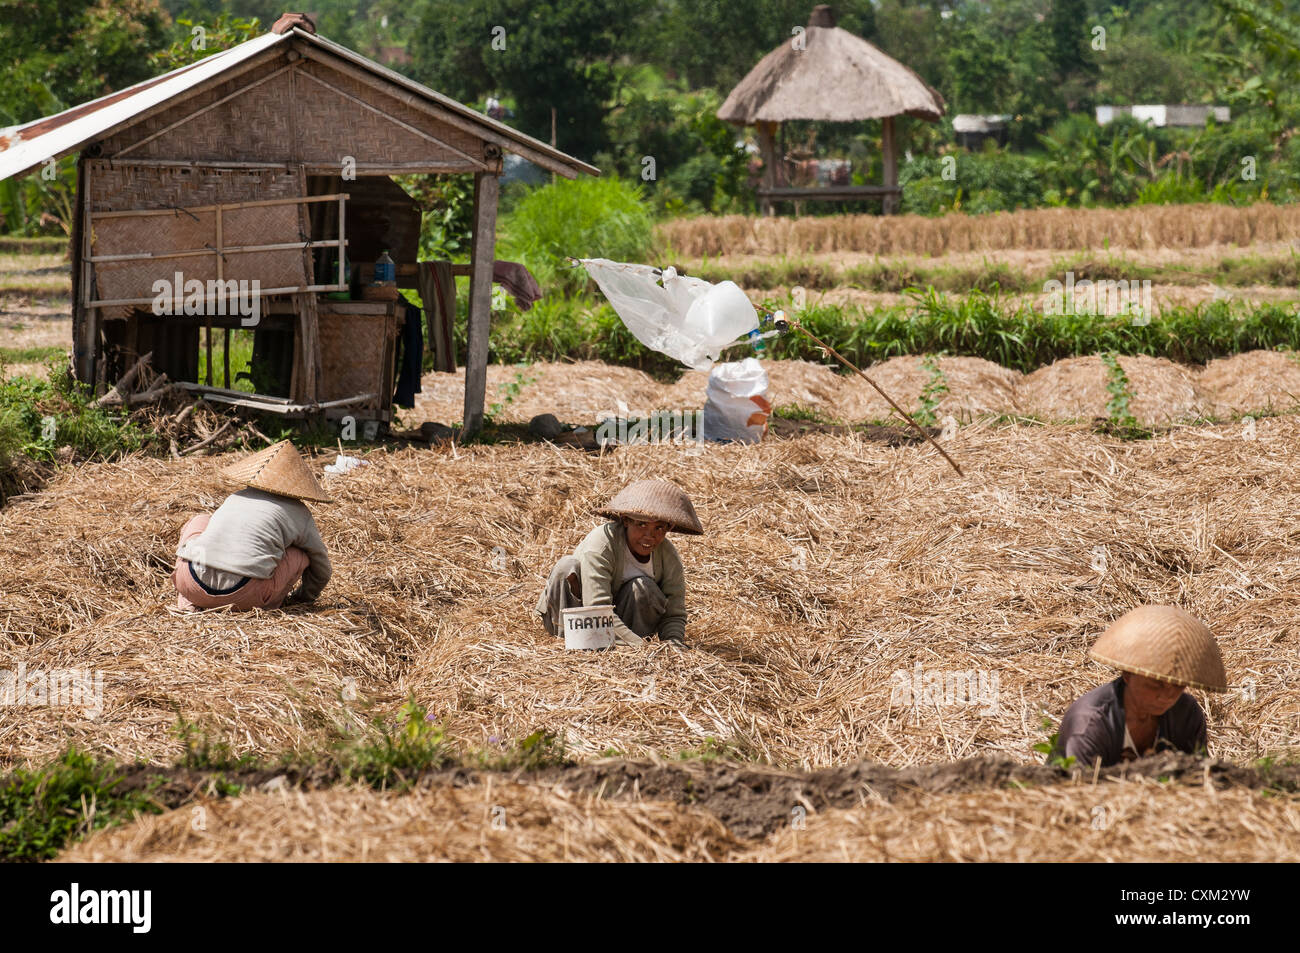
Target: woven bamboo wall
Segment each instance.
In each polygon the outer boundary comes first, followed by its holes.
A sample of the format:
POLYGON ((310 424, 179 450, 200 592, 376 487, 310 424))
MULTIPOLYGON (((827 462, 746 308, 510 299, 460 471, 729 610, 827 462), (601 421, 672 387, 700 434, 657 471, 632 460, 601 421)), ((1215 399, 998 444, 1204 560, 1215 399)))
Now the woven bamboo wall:
POLYGON ((389 329, 392 322, 386 316, 369 314, 356 315, 331 313, 323 310, 319 316, 321 359, 324 375, 318 386, 321 401, 342 399, 364 393, 375 393, 380 397, 354 409, 386 407, 391 394, 385 394, 386 380, 392 375, 385 373, 385 358, 392 354, 389 329))
MULTIPOLYGON (((226 170, 114 165, 101 161, 88 163, 89 188, 94 212, 165 208, 190 209, 212 204, 299 196, 302 183, 296 174, 278 170, 226 170)), ((216 246, 216 213, 177 211, 169 215, 95 219, 92 255, 162 253, 216 246)), ((99 299, 128 299, 153 297, 153 283, 160 278, 173 280, 175 273, 205 282, 217 278, 215 254, 171 259, 95 263, 96 294, 99 299)), ((223 210, 222 247, 302 241, 297 204, 223 210)), ((224 279, 260 280, 262 288, 291 287, 308 283, 301 249, 226 254, 223 265, 224 279)))
POLYGON ((255 200, 298 197, 304 193, 296 170, 276 169, 224 169, 200 167, 164 167, 142 166, 100 159, 87 161, 86 165, 93 211, 98 212, 150 208, 197 206, 255 200))
MULTIPOLYGON (((223 114, 235 120, 228 129, 212 128, 209 133, 228 139, 223 151, 222 159, 246 161, 276 161, 287 158, 288 142, 280 143, 275 155, 245 154, 239 151, 246 140, 249 124, 253 115, 259 111, 255 96, 263 86, 249 87, 287 65, 285 58, 281 56, 203 92, 186 97, 163 111, 140 121, 104 140, 101 145, 103 155, 116 157, 131 147, 230 95, 248 89, 246 93, 238 95, 226 105, 239 107, 223 114)), ((121 159, 150 158, 185 160, 200 158, 199 150, 191 147, 185 135, 177 139, 172 132, 128 152, 121 159), (171 143, 171 149, 159 149, 159 138, 171 143)), ((190 124, 197 125, 226 107, 219 107, 192 120, 190 124)), ((187 135, 197 132, 192 128, 187 135)))
MULTIPOLYGON (((465 161, 454 149, 480 160, 484 144, 475 136, 435 119, 427 112, 402 102, 321 63, 304 61, 300 69, 305 75, 296 80, 300 93, 298 130, 303 161, 327 165, 340 163, 342 155, 353 155, 359 165, 422 162, 450 162, 465 161), (386 115, 417 129, 452 148, 445 148, 387 120, 386 115), (348 99, 343 94, 362 100, 383 115, 378 115, 348 99), (315 77, 334 88, 328 88, 310 77, 315 77)), ((475 167, 466 161, 467 172, 475 167)))
POLYGON ((298 163, 341 170, 345 155, 352 157, 360 169, 414 163, 458 163, 467 171, 482 169, 483 142, 477 137, 438 120, 431 109, 417 108, 324 64, 300 58, 289 71, 283 57, 182 102, 104 141, 104 155, 119 156, 124 161, 135 159, 188 160, 213 163, 247 161, 298 163), (423 136, 391 120, 395 119, 421 132, 423 136))

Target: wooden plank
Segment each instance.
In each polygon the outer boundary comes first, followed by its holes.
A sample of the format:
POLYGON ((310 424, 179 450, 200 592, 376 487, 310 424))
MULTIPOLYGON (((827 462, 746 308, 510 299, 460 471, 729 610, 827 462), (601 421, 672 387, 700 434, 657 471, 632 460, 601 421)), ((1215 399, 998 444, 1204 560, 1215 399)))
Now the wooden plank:
POLYGON ((232 210, 260 207, 333 201, 350 198, 350 193, 335 193, 321 196, 300 196, 291 198, 243 201, 234 203, 194 207, 157 209, 135 209, 94 213, 94 221, 121 217, 143 217, 159 215, 175 215, 181 212, 214 212, 219 209, 232 210))
POLYGON ((793 199, 806 200, 826 199, 831 200, 841 199, 846 200, 877 197, 884 197, 901 194, 901 188, 891 188, 880 186, 827 186, 802 188, 796 187, 788 187, 758 190, 758 194, 769 196, 775 200, 793 199))
MULTIPOLYGON (((897 148, 894 123, 894 117, 888 116, 882 119, 882 147, 884 167, 883 176, 883 185, 888 189, 897 189, 898 185, 897 154, 897 148)), ((900 204, 895 194, 885 197, 882 211, 886 214, 894 214, 898 212, 900 204)))
POLYGON ((275 397, 229 391, 219 388, 209 387, 189 382, 178 382, 176 386, 188 392, 199 394, 201 399, 283 414, 299 414, 355 405, 372 400, 377 396, 373 393, 361 394, 346 398, 318 403, 291 403, 275 397))
MULTIPOLYGON (((94 256, 88 260, 95 263, 106 262, 150 260, 160 260, 184 257, 212 256, 214 250, 208 246, 203 248, 161 253, 138 253, 114 255, 94 256)), ((224 248, 224 254, 234 254, 305 248, 324 247, 336 248, 339 244, 338 239, 329 239, 305 242, 289 242, 258 245, 232 246, 224 248)))
POLYGON ((757 125, 760 149, 763 166, 760 194, 760 213, 769 217, 774 215, 774 207, 771 200, 762 197, 762 192, 777 188, 776 150, 774 136, 776 123, 760 122, 757 125))
POLYGON ((466 379, 463 426, 465 435, 477 433, 482 427, 485 407, 487 362, 489 347, 491 296, 495 246, 495 227, 500 180, 494 174, 480 173, 475 175, 474 223, 471 259, 472 272, 469 305, 466 379))

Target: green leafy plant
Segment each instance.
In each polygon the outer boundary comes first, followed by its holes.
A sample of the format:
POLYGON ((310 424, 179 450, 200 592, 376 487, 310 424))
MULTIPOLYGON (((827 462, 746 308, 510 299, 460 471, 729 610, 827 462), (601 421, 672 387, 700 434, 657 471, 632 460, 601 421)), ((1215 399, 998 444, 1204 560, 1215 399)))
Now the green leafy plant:
POLYGON ((1050 718, 1044 717, 1040 724, 1042 730, 1050 733, 1046 741, 1033 744, 1033 751, 1048 756, 1047 765, 1067 771, 1073 767, 1076 762, 1075 756, 1064 756, 1053 753, 1057 751, 1059 740, 1059 732, 1052 732, 1052 723, 1050 718))
POLYGON ((88 753, 74 748, 39 769, 18 769, 0 780, 0 861, 38 861, 52 859, 71 841, 112 824, 130 820, 141 813, 161 813, 163 808, 151 796, 148 787, 126 790, 121 787, 120 769, 115 765, 98 761, 88 753))
POLYGON ((919 399, 919 408, 914 417, 923 426, 933 426, 937 424, 935 411, 943 399, 949 392, 949 385, 945 374, 939 366, 937 355, 925 355, 920 365, 927 371, 928 378, 922 389, 919 399))
POLYGON ((806 406, 798 403, 777 405, 773 410, 772 416, 789 420, 806 421, 823 424, 828 424, 832 422, 825 414, 815 408, 806 406))
POLYGON ((442 767, 454 758, 446 737, 445 726, 431 717, 425 707, 417 703, 413 693, 399 711, 399 721, 391 725, 380 718, 374 719, 369 737, 355 742, 347 742, 336 748, 332 755, 343 776, 360 780, 380 789, 403 789, 409 787, 421 772, 442 767))
POLYGON ((1107 372, 1107 381, 1106 388, 1110 396, 1107 405, 1108 423, 1114 431, 1124 436, 1134 436, 1144 434, 1130 408, 1131 395, 1129 381, 1114 352, 1107 352, 1100 355, 1107 372))
POLYGON ((537 377, 528 375, 529 366, 525 364, 520 364, 511 380, 501 385, 499 389, 502 397, 500 401, 492 403, 489 407, 486 416, 490 419, 496 418, 517 398, 523 387, 535 382, 537 377))
POLYGON ((566 258, 603 257, 619 261, 643 261, 652 247, 652 220, 640 185, 615 178, 594 179, 583 176, 575 180, 564 180, 532 190, 501 223, 500 256, 525 263, 545 291, 557 290, 565 294, 577 293, 589 284, 585 270, 569 267, 566 258))

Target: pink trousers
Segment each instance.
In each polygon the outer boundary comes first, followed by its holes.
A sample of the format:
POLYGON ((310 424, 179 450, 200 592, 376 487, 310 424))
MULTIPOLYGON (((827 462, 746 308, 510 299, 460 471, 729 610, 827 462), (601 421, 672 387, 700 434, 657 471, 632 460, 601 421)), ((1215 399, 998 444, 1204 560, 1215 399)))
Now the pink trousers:
MULTIPOLYGON (((191 575, 189 561, 179 558, 171 578, 178 593, 177 604, 181 609, 232 607, 238 610, 263 609, 277 609, 298 581, 309 564, 308 554, 296 547, 289 547, 270 578, 264 579, 251 578, 237 590, 226 595, 212 595, 205 591, 191 575)), ((210 515, 202 514, 194 517, 186 523, 181 532, 181 544, 204 532, 210 520, 210 515)))

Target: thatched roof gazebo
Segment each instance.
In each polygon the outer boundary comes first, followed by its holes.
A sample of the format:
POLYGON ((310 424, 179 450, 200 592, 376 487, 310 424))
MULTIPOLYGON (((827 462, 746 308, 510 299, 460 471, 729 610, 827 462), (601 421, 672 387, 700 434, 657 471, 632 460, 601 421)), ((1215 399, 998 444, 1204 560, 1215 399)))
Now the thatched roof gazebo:
POLYGON ((851 200, 882 196, 886 213, 898 210, 897 157, 893 118, 903 114, 934 122, 944 115, 945 105, 942 96, 911 70, 870 43, 836 26, 832 8, 821 4, 813 9, 807 29, 765 56, 732 91, 717 113, 720 119, 741 125, 756 125, 765 169, 759 195, 764 214, 773 215, 773 201, 783 199, 851 200), (791 120, 846 122, 882 119, 883 186, 840 187, 805 189, 783 188, 777 176, 776 135, 779 124, 791 120))

